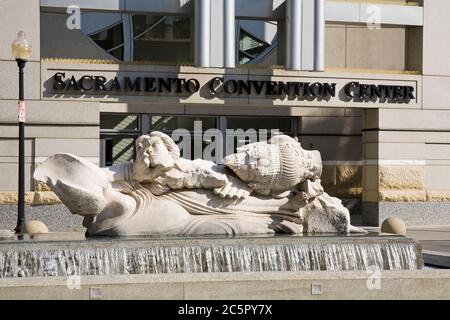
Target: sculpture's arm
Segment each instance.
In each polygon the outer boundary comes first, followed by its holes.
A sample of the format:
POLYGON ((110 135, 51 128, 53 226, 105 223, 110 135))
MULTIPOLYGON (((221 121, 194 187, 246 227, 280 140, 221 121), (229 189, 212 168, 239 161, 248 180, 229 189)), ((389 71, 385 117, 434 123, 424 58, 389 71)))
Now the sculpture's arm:
POLYGON ((218 195, 222 198, 235 199, 244 199, 248 197, 252 193, 253 189, 244 182, 237 178, 233 176, 229 176, 228 179, 229 180, 223 187, 215 188, 214 193, 218 195))
POLYGON ((321 184, 321 180, 320 179, 312 180, 307 179, 300 184, 300 190, 305 193, 306 197, 308 201, 321 195, 325 192, 321 184))
POLYGON ((299 185, 299 192, 292 197, 289 202, 292 207, 297 210, 305 206, 317 197, 322 195, 324 192, 323 188, 321 185, 321 180, 319 179, 313 181, 308 179, 304 181, 299 185))
POLYGON ((163 177, 166 183, 171 189, 175 190, 187 188, 188 189, 212 189, 224 186, 228 181, 226 174, 218 166, 212 162, 199 159, 193 161, 182 158, 178 160, 173 168, 164 173, 163 177))
POLYGON ((134 180, 133 175, 133 163, 125 163, 123 164, 100 168, 108 180, 110 182, 127 181, 134 180))
POLYGON ((106 167, 101 168, 101 169, 109 182, 130 181, 134 180, 143 183, 148 183, 155 182, 157 178, 163 175, 163 173, 169 169, 164 167, 159 166, 154 168, 150 168, 141 163, 135 162, 131 162, 122 164, 106 167))

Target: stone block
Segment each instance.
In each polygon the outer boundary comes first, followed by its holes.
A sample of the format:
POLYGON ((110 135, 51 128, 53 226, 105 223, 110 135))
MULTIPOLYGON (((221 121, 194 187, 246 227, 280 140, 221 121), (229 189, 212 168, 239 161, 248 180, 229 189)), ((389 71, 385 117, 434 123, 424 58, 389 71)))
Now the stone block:
POLYGON ((334 188, 336 185, 336 166, 334 165, 323 165, 322 169, 322 173, 321 180, 322 184, 326 189, 330 188, 334 188))
POLYGON ((68 153, 75 154, 82 157, 99 157, 99 139, 63 139, 41 138, 37 138, 35 146, 35 157, 47 157, 56 153, 68 153))
MULTIPOLYGON (((14 191, 5 192, 3 191, 1 192, 0 193, 0 205, 17 205, 18 201, 18 193, 14 191)), ((28 204, 32 204, 34 199, 34 192, 26 192, 25 195, 25 203, 28 204)))
POLYGON ((440 130, 444 131, 450 129, 450 111, 444 110, 424 110, 378 109, 378 122, 373 124, 377 125, 369 128, 377 128, 385 130, 391 129, 396 130, 428 130, 433 131, 440 130))
MULTIPOLYGON (((100 134, 98 126, 83 126, 43 125, 35 125, 31 126, 27 125, 25 127, 25 133, 26 139, 39 138, 59 138, 96 139, 98 138, 100 134)), ((17 142, 18 134, 18 129, 16 126, 6 125, 0 125, 0 137, 16 138, 17 142)))
POLYGON ((362 137, 356 136, 311 136, 301 136, 299 140, 304 148, 309 150, 313 149, 321 152, 322 160, 327 161, 362 161, 362 137))
POLYGON ((432 76, 423 76, 423 109, 450 109, 450 79, 448 76, 444 77, 432 76))
POLYGON ((379 195, 378 191, 370 190, 364 190, 363 195, 363 201, 366 202, 378 202, 379 200, 379 195))
POLYGON ((450 190, 445 190, 447 191, 427 191, 426 196, 426 201, 431 202, 450 202, 450 190))
POLYGON ((337 165, 336 168, 336 186, 339 188, 362 188, 362 172, 363 166, 337 165))
POLYGON ((360 135, 362 130, 362 117, 304 117, 301 119, 302 127, 302 133, 315 134, 325 134, 348 135, 360 135))
POLYGON ((450 54, 450 44, 446 41, 442 41, 442 39, 446 39, 450 33, 450 25, 448 22, 450 18, 450 2, 446 0, 428 0, 424 2, 424 19, 425 23, 423 29, 423 46, 424 50, 423 55, 424 60, 423 65, 423 70, 424 74, 435 75, 441 75, 446 76, 450 75, 450 66, 442 61, 448 61, 450 54))
POLYGON ((13 60, 10 44, 17 36, 18 31, 24 31, 29 42, 32 47, 31 61, 40 61, 40 30, 39 26, 40 16, 40 0, 34 0, 21 1, 13 0, 2 0, 0 3, 0 12, 2 12, 2 17, 0 20, 0 30, 2 30, 2 40, 5 41, 0 48, 0 60, 13 60))
MULTIPOLYGON (((0 179, 0 191, 14 191, 18 190, 18 169, 17 156, 15 157, 10 157, 11 161, 7 163, 0 163, 0 172, 3 176, 3 179, 0 179)), ((25 191, 31 191, 33 187, 32 182, 33 184, 32 174, 34 169, 32 163, 26 160, 25 165, 25 191)), ((26 158, 27 160, 32 158, 26 158)))
MULTIPOLYGON (((89 125, 99 125, 99 103, 95 102, 88 102, 85 100, 81 101, 64 101, 64 103, 53 101, 26 101, 26 123, 31 124, 48 125, 52 124, 89 125)), ((0 115, 0 123, 17 123, 17 101, 0 101, 0 106, 3 112, 0 115)))
POLYGON ((363 186, 365 190, 378 190, 379 186, 379 167, 374 165, 365 165, 363 171, 363 186))
MULTIPOLYGON (((336 187, 333 191, 332 195, 339 198, 353 199, 354 198, 360 198, 362 197, 363 189, 360 187, 346 188, 342 188, 336 187)), ((328 192, 328 190, 324 190, 327 192, 328 192)))
POLYGON ((33 200, 32 205, 48 205, 61 204, 61 201, 54 192, 50 191, 40 191, 34 193, 34 197, 33 200))
MULTIPOLYGON (((2 77, 0 77, 0 99, 18 100, 19 88, 18 69, 16 61, 0 61, 0 70, 2 70, 2 77)), ((24 70, 24 95, 26 100, 30 100, 32 99, 36 100, 40 99, 40 75, 41 71, 40 66, 40 62, 36 62, 28 61, 24 70)), ((10 50, 9 43, 6 47, 10 50)), ((16 114, 16 120, 17 118, 17 112, 16 114)))
POLYGON ((425 166, 379 166, 379 186, 380 190, 421 190, 425 189, 425 166))
POLYGON ((51 189, 45 184, 39 181, 35 180, 34 181, 34 185, 35 191, 41 192, 44 191, 51 191, 51 189))
POLYGON ((346 68, 346 49, 345 45, 346 33, 346 28, 344 25, 334 24, 327 24, 325 32, 326 41, 325 54, 326 68, 346 68))
POLYGON ((353 26, 347 26, 347 33, 346 50, 347 54, 346 65, 347 68, 380 69, 389 70, 404 70, 406 65, 405 56, 405 47, 406 31, 404 26, 383 27, 379 29, 372 30, 364 26, 353 26))
POLYGON ((427 194, 425 190, 384 190, 379 192, 379 201, 384 202, 422 202, 427 200, 427 194))
POLYGON ((439 191, 446 190, 450 190, 450 165, 427 165, 425 168, 425 182, 427 190, 435 190, 439 191))
MULTIPOLYGON (((8 139, 0 138, 0 157, 12 157, 16 159, 11 159, 15 162, 17 162, 17 158, 19 153, 18 149, 19 147, 19 140, 17 139, 8 139)), ((25 141, 25 156, 28 157, 32 157, 33 141, 32 139, 26 138, 25 141)), ((18 127, 14 128, 17 135, 18 133, 18 127)), ((0 161, 0 162, 4 162, 5 161, 0 161)))

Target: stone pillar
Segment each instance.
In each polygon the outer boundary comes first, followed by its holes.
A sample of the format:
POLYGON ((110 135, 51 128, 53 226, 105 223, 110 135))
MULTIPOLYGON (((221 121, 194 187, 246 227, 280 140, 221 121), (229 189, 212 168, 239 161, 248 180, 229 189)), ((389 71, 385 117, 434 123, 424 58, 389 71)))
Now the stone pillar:
POLYGON ((236 43, 235 34, 236 30, 235 23, 235 0, 224 0, 224 68, 235 68, 235 63, 236 43))
POLYGON ((302 4, 303 0, 286 0, 286 69, 291 70, 301 70, 301 64, 302 60, 301 53, 302 45, 301 47, 302 19, 302 4))
POLYGON ((325 0, 286 0, 286 12, 285 16, 286 42, 285 63, 286 69, 291 70, 324 71, 325 67, 324 55, 325 49, 325 0))
POLYGON ((315 37, 314 60, 314 71, 325 71, 325 58, 324 60, 325 54, 325 0, 315 0, 315 37))
POLYGON ((194 37, 195 45, 195 65, 198 67, 210 67, 211 33, 211 24, 210 20, 211 6, 211 0, 195 0, 194 7, 194 17, 195 39, 194 37))
POLYGON ((367 225, 379 226, 388 216, 397 216, 403 219, 408 225, 437 224, 450 224, 450 110, 372 109, 368 109, 364 115, 363 144, 364 167, 363 174, 363 222, 367 225))
POLYGON ((195 9, 194 26, 195 33, 194 38, 194 56, 195 66, 200 67, 231 68, 235 68, 235 0, 195 0, 194 5, 195 9))
POLYGON ((396 109, 392 106, 385 109, 377 109, 366 110, 364 115, 363 148, 365 163, 363 177, 363 219, 366 224, 379 225, 389 216, 398 216, 410 225, 429 225, 450 224, 450 65, 446 62, 450 54, 450 43, 441 40, 447 37, 450 29, 450 2, 446 0, 424 0, 423 52, 422 63, 416 63, 416 67, 422 66, 422 109, 396 109))

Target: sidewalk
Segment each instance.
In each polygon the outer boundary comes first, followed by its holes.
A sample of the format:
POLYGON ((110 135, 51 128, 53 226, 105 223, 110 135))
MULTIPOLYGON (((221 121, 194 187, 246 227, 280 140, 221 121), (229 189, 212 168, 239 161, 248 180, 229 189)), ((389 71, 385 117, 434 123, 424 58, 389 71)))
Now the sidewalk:
POLYGON ((444 226, 433 226, 411 227, 407 228, 407 236, 416 240, 422 245, 423 256, 426 264, 432 265, 443 268, 450 268, 450 228, 449 224, 444 226))

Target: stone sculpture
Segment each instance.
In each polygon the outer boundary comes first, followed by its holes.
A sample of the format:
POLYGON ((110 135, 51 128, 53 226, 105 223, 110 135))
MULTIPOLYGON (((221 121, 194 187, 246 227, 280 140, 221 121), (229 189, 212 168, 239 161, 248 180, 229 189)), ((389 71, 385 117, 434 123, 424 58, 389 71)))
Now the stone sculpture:
POLYGON ((296 140, 284 135, 276 136, 266 142, 253 143, 238 149, 238 153, 226 157, 223 161, 224 165, 218 165, 210 161, 198 159, 192 161, 181 158, 179 148, 170 137, 160 132, 154 132, 136 139, 136 161, 122 165, 102 168, 74 155, 61 153, 51 156, 36 169, 34 178, 47 184, 58 196, 71 212, 84 217, 83 223, 89 235, 129 236, 134 235, 220 235, 286 233, 297 234, 305 232, 312 233, 334 233, 365 232, 351 225, 349 212, 339 199, 331 197, 324 192, 320 180, 322 166, 319 152, 304 150, 296 140))

